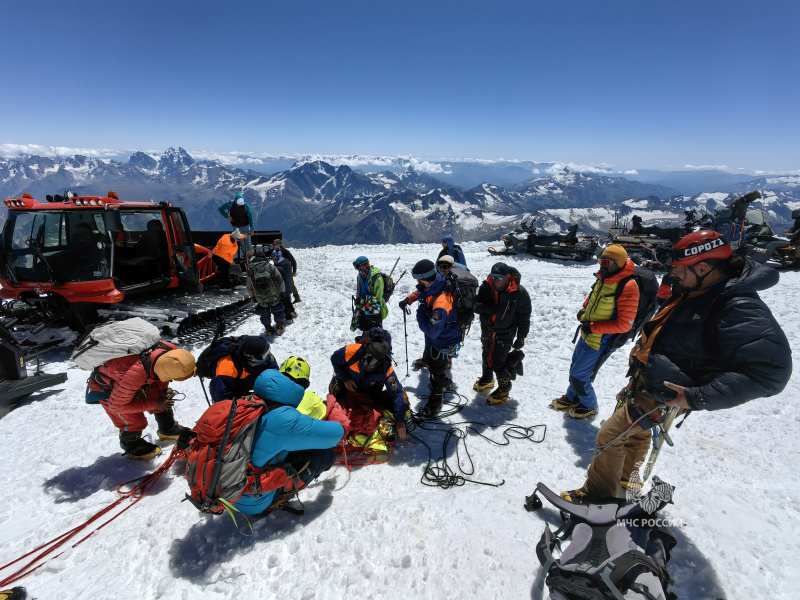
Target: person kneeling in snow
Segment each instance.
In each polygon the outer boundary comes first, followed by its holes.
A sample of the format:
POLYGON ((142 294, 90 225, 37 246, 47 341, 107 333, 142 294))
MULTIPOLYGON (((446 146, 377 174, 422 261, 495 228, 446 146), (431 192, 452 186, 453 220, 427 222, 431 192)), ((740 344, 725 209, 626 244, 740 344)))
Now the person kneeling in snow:
POLYGON ((262 372, 268 369, 278 369, 278 363, 270 351, 270 346, 263 338, 256 336, 243 336, 235 350, 220 359, 215 366, 214 376, 209 385, 209 389, 212 402, 242 397, 252 390, 255 381, 262 372))
MULTIPOLYGON (((302 488, 333 466, 335 459, 334 447, 344 438, 345 430, 342 423, 320 419, 330 418, 336 403, 329 400, 328 406, 314 393, 305 391, 310 373, 307 363, 299 357, 289 357, 278 370, 267 370, 260 374, 254 384, 254 395, 269 402, 276 402, 281 404, 260 417, 257 423, 250 462, 256 467, 289 463, 296 467, 302 488)), ((241 512, 250 515, 257 515, 268 512, 283 500, 283 488, 263 493, 259 496, 245 494, 233 505, 241 512)))
POLYGON ((125 452, 126 457, 135 460, 149 460, 160 454, 161 448, 143 439, 142 432, 147 425, 146 411, 154 413, 158 428, 157 436, 163 440, 176 440, 188 429, 176 423, 173 411, 174 391, 168 387, 168 381, 185 381, 196 373, 195 360, 191 353, 168 342, 162 342, 145 357, 135 354, 109 360, 94 371, 90 377, 86 402, 94 403, 99 401, 119 431, 120 445, 125 452))
POLYGON ((616 497, 620 487, 636 490, 641 484, 639 469, 647 453, 652 429, 665 418, 671 406, 686 410, 718 410, 731 408, 757 398, 775 395, 784 389, 792 373, 791 352, 787 338, 757 292, 776 285, 779 273, 740 255, 732 255, 732 248, 718 232, 703 230, 684 236, 673 248, 658 250, 659 260, 669 264, 669 273, 677 287, 659 312, 643 327, 641 336, 630 353, 629 385, 619 393, 617 410, 604 422, 597 435, 597 446, 584 487, 562 493, 561 497, 576 504, 616 497))
POLYGON ((361 337, 361 342, 348 345, 334 352, 330 359, 335 373, 328 390, 341 404, 350 420, 351 428, 347 443, 354 447, 363 447, 369 452, 376 455, 389 451, 385 441, 393 441, 395 432, 400 439, 406 439, 406 417, 409 413, 408 400, 391 364, 391 335, 381 328, 372 328, 361 337))

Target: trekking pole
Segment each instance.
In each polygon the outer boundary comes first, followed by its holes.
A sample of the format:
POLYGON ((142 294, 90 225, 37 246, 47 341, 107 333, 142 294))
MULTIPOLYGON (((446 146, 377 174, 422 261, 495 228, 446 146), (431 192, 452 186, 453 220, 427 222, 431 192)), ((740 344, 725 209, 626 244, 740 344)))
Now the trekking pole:
POLYGON ((400 257, 399 255, 392 269, 389 274, 390 279, 399 261, 400 257))
POLYGON ((409 368, 408 344, 407 325, 407 314, 405 310, 403 310, 404 320, 405 347, 406 360, 407 368, 406 379, 410 375, 409 368))
POLYGON ((647 481, 651 474, 665 442, 670 446, 674 446, 668 432, 672 424, 680 409, 677 407, 670 407, 669 410, 662 423, 658 424, 653 433, 653 447, 644 468, 642 481, 647 481))

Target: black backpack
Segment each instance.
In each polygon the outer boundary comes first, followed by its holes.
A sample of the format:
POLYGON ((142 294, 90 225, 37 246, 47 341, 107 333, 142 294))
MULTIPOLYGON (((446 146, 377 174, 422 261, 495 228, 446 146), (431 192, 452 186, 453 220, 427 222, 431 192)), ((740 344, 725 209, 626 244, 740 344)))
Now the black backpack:
POLYGON ((395 283, 393 278, 382 272, 380 272, 372 276, 370 284, 370 289, 374 291, 375 279, 379 277, 383 280, 384 291, 383 292, 383 298, 385 302, 388 302, 392 295, 394 291, 395 287, 395 283))
POLYGON ((539 482, 533 495, 527 498, 525 509, 537 510, 543 506, 536 494, 540 494, 560 510, 563 523, 557 531, 552 532, 548 524, 535 551, 542 566, 542 573, 535 583, 540 593, 547 584, 550 600, 617 600, 626 598, 646 600, 674 600, 676 596, 666 590, 672 581, 665 567, 670 558, 670 551, 677 543, 675 537, 663 526, 664 520, 658 517, 658 511, 671 502, 673 487, 653 476, 653 489, 642 497, 632 501, 616 500, 594 504, 576 504, 568 502, 539 482), (559 557, 553 552, 557 549, 561 551, 559 557))
POLYGON ((241 335, 234 337, 221 337, 213 341, 199 356, 196 362, 197 376, 203 379, 212 379, 215 375, 216 365, 221 359, 234 353, 238 350, 241 339, 241 335))
POLYGON ((451 268, 446 277, 445 290, 453 296, 453 304, 456 314, 456 320, 454 321, 460 328, 466 332, 469 328, 474 318, 474 311, 479 283, 476 277, 466 270, 459 268, 451 268))
POLYGON ((643 266, 637 266, 633 274, 618 283, 615 293, 615 307, 625 287, 630 280, 634 280, 639 288, 639 304, 634 322, 628 332, 617 334, 612 337, 608 345, 608 349, 616 349, 638 336, 644 324, 652 318, 658 306, 658 294, 659 282, 653 271, 643 266))

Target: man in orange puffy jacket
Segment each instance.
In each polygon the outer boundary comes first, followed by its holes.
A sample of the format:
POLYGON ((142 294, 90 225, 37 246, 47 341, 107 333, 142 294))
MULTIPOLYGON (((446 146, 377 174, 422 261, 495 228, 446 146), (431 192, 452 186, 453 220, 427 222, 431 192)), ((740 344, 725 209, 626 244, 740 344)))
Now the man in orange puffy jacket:
POLYGON ((182 381, 191 378, 196 372, 195 360, 191 353, 168 342, 160 342, 148 355, 133 354, 109 360, 94 371, 90 377, 87 401, 94 402, 99 401, 114 424, 120 431, 120 444, 128 458, 135 460, 150 460, 161 452, 160 448, 142 438, 142 433, 147 425, 146 411, 154 413, 158 428, 158 437, 163 440, 175 440, 187 429, 176 423, 172 407, 174 391, 167 384, 173 380, 182 381))
POLYGON ((639 289, 637 283, 631 279, 624 283, 624 288, 617 300, 617 286, 634 273, 635 265, 627 256, 627 252, 621 245, 613 244, 605 249, 599 260, 600 268, 596 274, 597 280, 577 315, 580 325, 580 338, 574 350, 569 375, 569 386, 565 395, 550 402, 556 410, 566 410, 571 418, 585 418, 598 413, 598 403, 592 384, 598 371, 613 351, 609 344, 613 335, 628 332, 634 323, 639 306, 639 289))
POLYGON ((221 286, 225 288, 233 288, 234 286, 230 276, 230 267, 239 248, 238 244, 243 236, 236 228, 232 233, 223 235, 217 243, 214 249, 212 259, 217 268, 217 276, 221 286))

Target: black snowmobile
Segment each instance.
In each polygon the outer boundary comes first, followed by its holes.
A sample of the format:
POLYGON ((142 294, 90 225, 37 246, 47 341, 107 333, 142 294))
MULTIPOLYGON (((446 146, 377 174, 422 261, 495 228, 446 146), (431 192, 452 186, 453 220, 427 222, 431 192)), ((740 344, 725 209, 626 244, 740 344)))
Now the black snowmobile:
MULTIPOLYGON (((796 242, 776 235, 760 210, 751 209, 746 211, 746 216, 744 222, 744 234, 745 240, 741 251, 757 262, 776 268, 800 268, 800 262, 794 257, 796 242)), ((792 213, 793 217, 800 218, 800 208, 792 213)))
POLYGON ((577 236, 578 224, 571 225, 567 232, 552 234, 538 234, 534 225, 536 218, 532 217, 529 221, 524 221, 510 233, 500 236, 506 246, 500 251, 490 246, 487 250, 494 255, 514 255, 518 253, 527 253, 541 258, 580 261, 594 260, 597 256, 599 251, 598 237, 577 236))

